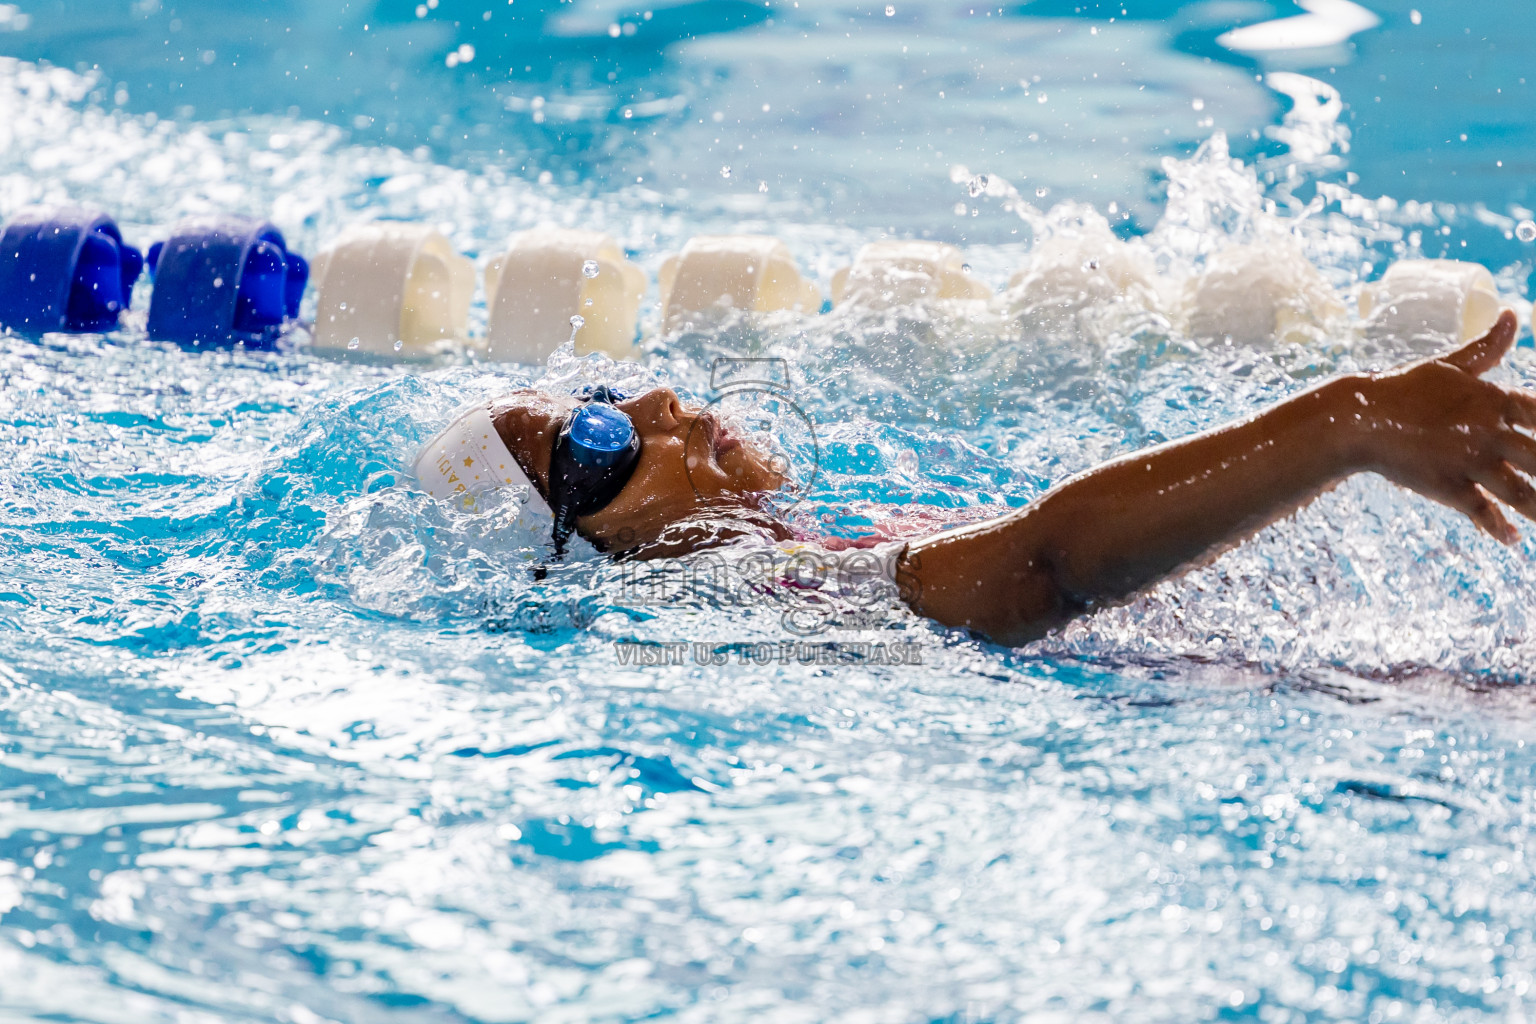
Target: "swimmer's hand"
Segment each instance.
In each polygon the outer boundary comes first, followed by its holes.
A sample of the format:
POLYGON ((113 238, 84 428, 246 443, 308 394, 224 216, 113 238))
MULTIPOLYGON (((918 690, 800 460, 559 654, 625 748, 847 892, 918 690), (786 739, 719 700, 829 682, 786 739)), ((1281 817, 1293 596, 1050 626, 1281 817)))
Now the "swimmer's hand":
POLYGON ((1536 441, 1517 428, 1536 426, 1536 397, 1479 379, 1502 359, 1516 337, 1516 318, 1505 310, 1490 333, 1448 356, 1414 363, 1388 373, 1337 377, 1238 422, 1126 456, 1077 475, 1013 514, 913 541, 897 568, 904 599, 917 611, 947 625, 968 627, 1005 643, 1023 643, 1096 606, 1124 601, 1171 575, 1202 563, 1309 502, 1353 473, 1371 471, 1467 514, 1483 529, 1506 543, 1518 537, 1498 502, 1536 519, 1536 490, 1524 474, 1536 473, 1536 441))
POLYGON ((1356 405, 1349 418, 1359 469, 1375 471, 1395 482, 1465 514, 1484 531, 1504 543, 1516 543, 1520 534, 1500 506, 1500 501, 1525 517, 1536 519, 1536 489, 1525 474, 1536 474, 1536 442, 1526 431, 1536 426, 1536 394, 1502 387, 1479 378, 1501 362, 1515 341, 1518 326, 1513 312, 1506 310, 1488 333, 1451 354, 1357 380, 1356 405))

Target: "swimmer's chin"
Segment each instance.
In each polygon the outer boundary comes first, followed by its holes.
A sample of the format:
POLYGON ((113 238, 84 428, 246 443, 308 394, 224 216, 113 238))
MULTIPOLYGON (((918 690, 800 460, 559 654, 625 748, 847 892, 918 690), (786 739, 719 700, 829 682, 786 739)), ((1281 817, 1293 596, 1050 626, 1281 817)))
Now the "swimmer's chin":
POLYGON ((756 445, 731 437, 729 448, 722 443, 717 449, 717 461, 737 482, 740 494, 748 500, 756 500, 760 503, 762 499, 787 487, 791 481, 787 474, 774 468, 774 464, 782 461, 769 455, 756 445))

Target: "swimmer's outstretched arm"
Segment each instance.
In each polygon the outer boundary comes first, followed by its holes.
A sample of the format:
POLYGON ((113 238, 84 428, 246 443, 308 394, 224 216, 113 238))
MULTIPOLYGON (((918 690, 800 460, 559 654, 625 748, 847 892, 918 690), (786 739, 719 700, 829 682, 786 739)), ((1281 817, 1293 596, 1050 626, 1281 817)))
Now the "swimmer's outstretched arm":
POLYGON ((1024 643, 1092 607, 1124 601, 1154 583, 1209 559, 1299 508, 1354 473, 1371 471, 1464 513, 1493 537, 1510 544, 1519 536, 1496 502, 1536 519, 1536 490, 1524 474, 1536 474, 1536 440, 1514 427, 1536 428, 1536 396, 1479 380, 1507 353, 1516 338, 1516 317, 1507 310, 1488 334, 1450 355, 1407 365, 1385 374, 1340 376, 1245 420, 1117 459, 1071 478, 1014 514, 913 542, 897 571, 906 601, 918 612, 947 625, 969 627, 1005 643, 1024 643))

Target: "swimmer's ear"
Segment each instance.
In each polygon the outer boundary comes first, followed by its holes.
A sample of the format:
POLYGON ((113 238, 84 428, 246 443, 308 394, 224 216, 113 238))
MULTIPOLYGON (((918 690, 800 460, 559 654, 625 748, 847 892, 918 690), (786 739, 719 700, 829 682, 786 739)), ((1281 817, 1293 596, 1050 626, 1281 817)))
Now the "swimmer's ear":
POLYGON ((1505 309, 1491 329, 1483 336, 1470 342, 1462 348, 1442 359, 1474 376, 1480 376, 1498 365, 1513 344, 1517 333, 1517 320, 1512 310, 1505 309))

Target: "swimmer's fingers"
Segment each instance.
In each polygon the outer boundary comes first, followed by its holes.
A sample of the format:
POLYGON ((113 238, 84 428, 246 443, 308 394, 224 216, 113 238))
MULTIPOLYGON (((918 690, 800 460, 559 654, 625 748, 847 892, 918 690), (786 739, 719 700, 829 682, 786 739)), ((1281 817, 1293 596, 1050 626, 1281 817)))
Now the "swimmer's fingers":
POLYGON ((1436 497, 1443 503, 1467 516, 1482 530, 1501 543, 1514 544, 1519 538, 1519 533, 1505 516, 1494 499, 1484 487, 1468 481, 1465 487, 1449 495, 1436 497))
POLYGON ((1507 423, 1528 428, 1536 429, 1536 394, 1523 389, 1501 389, 1504 395, 1503 417, 1507 423))
POLYGON ((1485 473, 1479 475, 1478 482, 1485 490, 1526 518, 1536 520, 1536 488, 1526 476, 1508 462, 1502 461, 1485 473))
POLYGON ((1536 440, 1521 431, 1507 428, 1501 432, 1499 443, 1499 455, 1517 468, 1536 477, 1536 440))
POLYGON ((1517 331, 1517 320, 1512 310, 1505 309, 1491 329, 1483 336, 1470 342, 1460 349, 1446 356, 1441 360, 1475 376, 1480 376, 1496 366, 1513 345, 1517 331))

